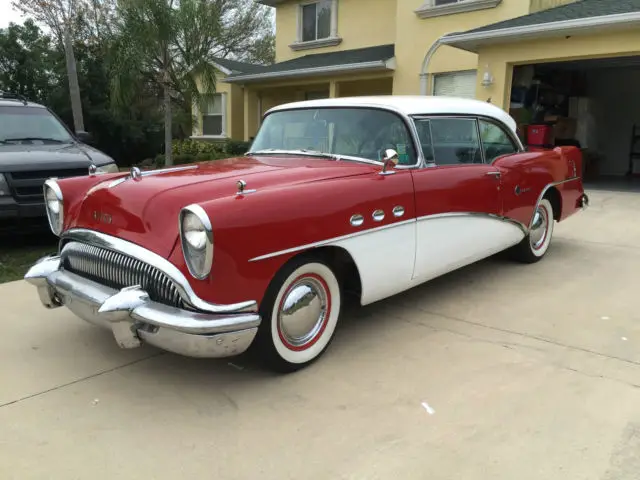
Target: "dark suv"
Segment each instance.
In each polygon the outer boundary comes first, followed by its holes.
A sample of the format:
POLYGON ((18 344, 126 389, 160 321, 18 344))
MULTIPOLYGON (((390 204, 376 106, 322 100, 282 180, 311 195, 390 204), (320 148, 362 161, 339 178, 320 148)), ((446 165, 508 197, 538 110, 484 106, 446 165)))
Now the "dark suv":
POLYGON ((4 230, 23 230, 46 225, 46 217, 43 194, 43 184, 46 179, 52 177, 60 178, 87 175, 91 164, 96 166, 98 172, 116 172, 118 168, 112 158, 84 143, 90 141, 89 133, 83 132, 74 135, 52 111, 41 105, 30 102, 21 96, 0 92, 0 232, 4 230))

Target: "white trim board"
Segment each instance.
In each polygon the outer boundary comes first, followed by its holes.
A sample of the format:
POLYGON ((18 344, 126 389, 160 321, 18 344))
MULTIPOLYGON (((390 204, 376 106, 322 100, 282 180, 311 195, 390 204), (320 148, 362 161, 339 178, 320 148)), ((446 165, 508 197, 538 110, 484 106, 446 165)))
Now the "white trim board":
POLYGON ((640 11, 631 13, 616 14, 567 20, 522 26, 502 28, 478 32, 451 34, 440 38, 440 43, 476 53, 479 46, 484 45, 549 37, 580 34, 591 34, 608 30, 617 30, 638 28, 640 21, 640 11))

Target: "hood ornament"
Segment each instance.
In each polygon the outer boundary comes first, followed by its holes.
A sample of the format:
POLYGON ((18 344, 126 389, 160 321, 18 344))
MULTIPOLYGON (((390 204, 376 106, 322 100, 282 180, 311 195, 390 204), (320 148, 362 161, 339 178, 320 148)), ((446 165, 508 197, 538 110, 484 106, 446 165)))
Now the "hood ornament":
POLYGON ((130 176, 134 181, 138 181, 142 178, 142 174, 140 168, 133 166, 130 171, 130 176))
POLYGON ((246 190, 247 182, 241 179, 236 182, 237 188, 238 189, 236 193, 236 195, 241 196, 246 195, 244 194, 252 193, 256 191, 255 189, 246 190))
POLYGON ((88 172, 90 176, 94 176, 97 172, 97 168, 96 165, 92 164, 90 164, 88 168, 88 172))

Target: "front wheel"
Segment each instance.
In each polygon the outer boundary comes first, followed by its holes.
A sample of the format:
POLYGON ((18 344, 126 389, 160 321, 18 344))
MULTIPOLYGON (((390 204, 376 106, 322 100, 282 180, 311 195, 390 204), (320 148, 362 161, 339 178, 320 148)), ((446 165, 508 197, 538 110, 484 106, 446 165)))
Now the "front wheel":
POLYGON ((554 214, 552 205, 548 199, 544 198, 537 206, 529 233, 519 244, 514 247, 513 252, 515 259, 524 263, 534 263, 540 260, 546 253, 550 245, 554 228, 554 214))
POLYGON ((260 307, 262 322, 256 339, 261 353, 271 368, 281 372, 291 372, 307 366, 320 357, 330 344, 340 315, 342 295, 340 284, 332 269, 319 258, 300 258, 285 266, 276 276, 269 287, 260 307))

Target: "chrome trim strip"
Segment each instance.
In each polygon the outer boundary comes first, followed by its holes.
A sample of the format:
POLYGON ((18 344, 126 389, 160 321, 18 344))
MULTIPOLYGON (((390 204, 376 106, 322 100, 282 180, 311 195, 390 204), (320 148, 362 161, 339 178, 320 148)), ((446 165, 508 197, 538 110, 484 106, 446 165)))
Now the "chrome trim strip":
POLYGON ((179 223, 178 227, 184 258, 190 274, 195 278, 199 280, 203 280, 207 278, 211 271, 214 252, 214 240, 211 222, 205 210, 199 204, 192 204, 183 208, 180 212, 178 221, 179 223), (183 233, 183 223, 184 217, 189 213, 195 215, 201 223, 205 230, 207 239, 205 247, 205 267, 207 269, 203 272, 196 272, 193 268, 190 260, 187 256, 186 240, 183 233))
POLYGON ((467 216, 488 218, 512 224, 520 229, 526 235, 529 229, 522 223, 514 219, 494 214, 479 212, 446 212, 448 213, 435 214, 424 216, 417 218, 418 222, 435 219, 444 218, 467 216))
POLYGON ((531 229, 535 215, 540 203, 547 191, 552 187, 563 184, 573 181, 579 180, 581 177, 575 176, 576 177, 571 177, 567 179, 556 182, 548 183, 543 189, 539 195, 534 208, 531 219, 529 223, 528 229, 531 229))
POLYGON ((257 301, 253 300, 227 305, 215 304, 204 301, 196 295, 185 276, 179 270, 176 266, 163 257, 140 246, 122 239, 91 230, 79 228, 75 228, 64 233, 61 242, 68 239, 77 240, 89 244, 119 252, 136 258, 157 268, 174 281, 183 301, 192 307, 203 312, 216 313, 231 313, 257 310, 257 301))
POLYGON ((154 170, 141 171, 141 176, 143 177, 162 174, 165 173, 171 173, 181 171, 194 169, 198 168, 198 165, 189 165, 185 166, 179 166, 170 168, 154 170))
POLYGON ((402 225, 441 218, 465 216, 473 216, 484 217, 505 222, 510 223, 520 229, 526 235, 529 229, 523 224, 514 219, 509 218, 497 215, 479 212, 449 212, 447 213, 435 214, 409 219, 378 227, 371 228, 357 232, 312 243, 286 249, 256 257, 250 259, 249 262, 253 262, 267 259, 291 253, 295 253, 309 249, 323 246, 355 237, 402 225))
POLYGON ((253 262, 267 259, 287 254, 302 251, 311 248, 323 246, 331 243, 348 239, 354 237, 406 224, 416 222, 415 218, 410 220, 401 221, 390 224, 364 230, 345 235, 324 240, 300 246, 278 251, 250 259, 249 262, 253 262))

